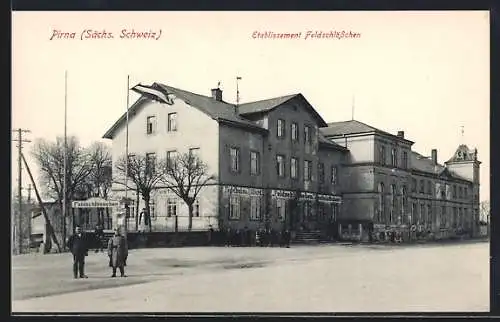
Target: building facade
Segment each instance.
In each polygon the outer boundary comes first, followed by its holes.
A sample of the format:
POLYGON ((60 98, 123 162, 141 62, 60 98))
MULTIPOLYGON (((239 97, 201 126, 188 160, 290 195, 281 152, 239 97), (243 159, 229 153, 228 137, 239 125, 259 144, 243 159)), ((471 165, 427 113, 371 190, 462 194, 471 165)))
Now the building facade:
POLYGON ((479 209, 479 167, 480 163, 477 159, 477 151, 472 151, 465 145, 459 146, 454 156, 443 165, 437 162, 437 150, 433 149, 429 158, 411 150, 413 142, 405 138, 404 132, 400 131, 395 135, 380 130, 358 121, 352 121, 331 123, 322 131, 326 137, 338 143, 343 142, 349 150, 349 161, 345 167, 344 180, 350 184, 343 186, 344 206, 342 216, 346 222, 341 230, 355 230, 360 239, 368 239, 370 233, 374 239, 386 239, 398 233, 405 239, 434 238, 438 239, 454 237, 462 235, 476 235, 479 209), (351 223, 352 228, 346 227, 351 223))
MULTIPOLYGON (((331 232, 332 228, 340 238, 349 239, 385 238, 391 231, 407 232, 408 238, 424 235, 424 231, 442 238, 474 229, 475 217, 479 207, 478 189, 479 185, 479 163, 477 153, 464 146, 459 147, 456 155, 443 165, 439 165, 436 160, 423 157, 411 150, 413 142, 405 138, 402 131, 395 135, 377 129, 357 121, 326 123, 301 94, 292 95, 238 105, 223 102, 221 89, 212 89, 212 96, 203 96, 154 82, 151 86, 138 85, 134 89, 142 95, 129 110, 128 131, 128 155, 143 155, 167 159, 177 153, 194 152, 207 164, 209 172, 217 178, 203 188, 194 207, 193 230, 220 229, 255 229, 265 228, 331 232)), ((153 190, 151 204, 152 231, 173 231, 176 219, 180 230, 186 229, 188 224, 188 207, 166 187, 159 185, 153 190)), ((103 136, 112 140, 113 163, 124 157, 127 137, 125 114, 103 136)), ((145 207, 142 199, 131 188, 126 194, 136 201, 128 227, 133 230, 138 208, 145 207)), ((124 188, 115 184, 112 189, 114 198, 118 199, 124 196, 124 188)), ((114 168, 113 177, 120 176, 114 168)))

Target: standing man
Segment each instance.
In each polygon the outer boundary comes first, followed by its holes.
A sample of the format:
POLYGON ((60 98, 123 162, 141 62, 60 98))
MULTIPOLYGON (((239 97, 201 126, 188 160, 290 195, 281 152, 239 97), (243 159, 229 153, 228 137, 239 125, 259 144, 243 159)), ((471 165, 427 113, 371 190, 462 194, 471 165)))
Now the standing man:
POLYGON ((128 256, 128 248, 127 241, 124 236, 121 235, 119 228, 115 228, 115 233, 113 237, 109 239, 108 246, 108 254, 110 261, 109 263, 112 268, 112 277, 116 277, 116 269, 119 268, 121 277, 126 277, 124 270, 124 266, 126 265, 126 261, 128 256))
POLYGON ((103 252, 103 242, 102 240, 104 236, 104 232, 102 226, 99 224, 97 224, 95 230, 96 248, 95 250, 96 254, 99 250, 102 252, 103 252))
POLYGON ((67 244, 73 256, 73 270, 74 278, 77 279, 78 277, 83 278, 89 278, 84 273, 85 258, 88 254, 88 248, 87 241, 79 226, 76 226, 75 230, 75 234, 69 237, 67 244))

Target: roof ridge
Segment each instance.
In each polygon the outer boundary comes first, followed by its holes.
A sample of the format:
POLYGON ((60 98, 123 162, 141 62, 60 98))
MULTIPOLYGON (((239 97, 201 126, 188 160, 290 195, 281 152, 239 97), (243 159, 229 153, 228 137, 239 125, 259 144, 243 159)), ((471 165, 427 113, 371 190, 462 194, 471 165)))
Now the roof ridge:
POLYGON ((256 101, 252 101, 240 104, 238 105, 241 106, 248 104, 260 103, 263 102, 273 100, 285 98, 287 97, 291 99, 292 98, 296 96, 301 95, 301 93, 296 93, 294 94, 282 95, 280 96, 272 97, 265 99, 258 100, 256 101))

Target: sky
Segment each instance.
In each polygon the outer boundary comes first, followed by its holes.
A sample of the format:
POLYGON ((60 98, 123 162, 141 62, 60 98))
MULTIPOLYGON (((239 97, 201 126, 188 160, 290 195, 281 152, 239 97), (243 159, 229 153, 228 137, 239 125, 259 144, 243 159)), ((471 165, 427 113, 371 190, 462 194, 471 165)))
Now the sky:
MULTIPOLYGON (((220 82, 224 100, 234 103, 236 99, 236 77, 239 76, 240 103, 301 92, 327 122, 355 119, 391 133, 403 130, 407 138, 415 142, 412 149, 428 157, 434 148, 438 149, 438 162, 443 163, 453 155, 460 143, 478 149, 478 159, 482 161, 480 200, 489 200, 490 145, 489 106, 489 13, 485 11, 323 12, 12 12, 12 127, 31 130, 25 137, 33 142, 24 144, 27 153, 37 138, 52 140, 64 134, 65 74, 67 70, 67 133, 78 137, 84 147, 95 141, 108 142, 101 137, 126 110, 127 94, 127 74, 130 78, 130 85, 159 82, 200 94, 210 96, 210 90, 220 82), (358 35, 351 38, 306 38, 308 31, 334 32, 358 35), (253 38, 254 32, 285 33, 301 33, 297 39, 253 38), (155 39, 120 38, 122 31, 154 33, 155 39), (112 34, 114 38, 84 38, 92 32, 112 34)), ((17 185, 17 148, 12 144, 12 186, 17 185)), ((29 165, 36 179, 38 170, 33 159, 26 153, 29 165)), ((27 173, 23 171, 23 187, 30 183, 27 173)), ((130 92, 130 106, 138 97, 136 93, 130 92)))

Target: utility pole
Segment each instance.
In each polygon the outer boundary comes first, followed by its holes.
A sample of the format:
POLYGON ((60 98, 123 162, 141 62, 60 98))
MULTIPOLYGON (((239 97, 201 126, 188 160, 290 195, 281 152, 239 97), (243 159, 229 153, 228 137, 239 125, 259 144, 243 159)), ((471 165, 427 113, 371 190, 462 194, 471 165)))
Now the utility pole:
POLYGON ((17 133, 17 139, 12 140, 17 142, 18 152, 18 208, 18 215, 16 219, 17 224, 14 226, 18 226, 14 230, 14 235, 17 236, 17 253, 22 253, 22 244, 23 239, 22 228, 22 159, 21 159, 23 143, 32 142, 23 138, 23 133, 28 133, 31 131, 24 129, 19 128, 12 131, 17 133))

